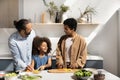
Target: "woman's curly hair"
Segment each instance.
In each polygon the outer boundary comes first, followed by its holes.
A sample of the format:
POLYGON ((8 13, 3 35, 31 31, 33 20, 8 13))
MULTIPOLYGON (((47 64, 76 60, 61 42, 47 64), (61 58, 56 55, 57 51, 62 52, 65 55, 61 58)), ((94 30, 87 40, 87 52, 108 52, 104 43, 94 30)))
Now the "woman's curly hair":
POLYGON ((45 37, 42 37, 36 36, 33 41, 32 52, 33 55, 36 55, 37 54, 38 56, 39 52, 38 47, 44 42, 48 43, 47 44, 48 49, 46 53, 46 54, 50 53, 51 49, 52 50, 51 46, 51 42, 49 38, 45 37))

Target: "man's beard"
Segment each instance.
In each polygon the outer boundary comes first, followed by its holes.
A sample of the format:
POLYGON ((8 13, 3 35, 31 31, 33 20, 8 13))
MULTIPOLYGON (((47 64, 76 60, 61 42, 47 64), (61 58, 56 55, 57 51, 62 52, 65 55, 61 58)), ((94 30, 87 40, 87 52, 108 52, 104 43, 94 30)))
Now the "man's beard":
POLYGON ((29 33, 25 32, 26 37, 28 37, 30 35, 31 31, 29 33))

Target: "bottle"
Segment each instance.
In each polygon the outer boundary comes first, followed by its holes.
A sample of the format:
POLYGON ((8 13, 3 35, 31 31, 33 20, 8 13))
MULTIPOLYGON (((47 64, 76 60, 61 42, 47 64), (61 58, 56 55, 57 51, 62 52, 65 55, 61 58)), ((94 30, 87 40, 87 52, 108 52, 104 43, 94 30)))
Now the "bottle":
POLYGON ((45 23, 45 13, 44 11, 41 15, 41 23, 45 23))
POLYGON ((90 21, 90 18, 88 13, 87 15, 87 23, 91 22, 90 21))
POLYGON ((87 14, 87 23, 92 23, 92 14, 90 13, 91 14, 87 14))
POLYGON ((56 12, 55 23, 59 23, 59 16, 58 12, 56 12))

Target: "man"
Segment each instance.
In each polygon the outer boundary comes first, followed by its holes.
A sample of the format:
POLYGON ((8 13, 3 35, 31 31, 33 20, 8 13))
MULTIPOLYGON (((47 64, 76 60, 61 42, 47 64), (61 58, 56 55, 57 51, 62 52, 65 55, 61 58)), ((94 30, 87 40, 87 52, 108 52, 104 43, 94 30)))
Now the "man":
POLYGON ((12 54, 14 62, 15 71, 22 70, 28 70, 32 71, 32 67, 30 66, 29 66, 31 62, 32 47, 32 43, 34 36, 35 38, 35 33, 33 29, 32 31, 32 26, 30 22, 31 21, 29 21, 26 19, 22 19, 20 20, 17 22, 18 21, 14 21, 15 28, 18 30, 15 32, 9 37, 8 44, 10 51, 12 54))
POLYGON ((67 35, 63 35, 60 39, 58 43, 58 46, 56 52, 56 64, 58 68, 63 68, 65 67, 74 69, 77 68, 83 68, 86 62, 87 51, 85 39, 81 36, 76 33, 77 23, 77 22, 74 18, 70 18, 68 19, 67 19, 63 22, 64 26, 64 31, 66 34, 67 35))

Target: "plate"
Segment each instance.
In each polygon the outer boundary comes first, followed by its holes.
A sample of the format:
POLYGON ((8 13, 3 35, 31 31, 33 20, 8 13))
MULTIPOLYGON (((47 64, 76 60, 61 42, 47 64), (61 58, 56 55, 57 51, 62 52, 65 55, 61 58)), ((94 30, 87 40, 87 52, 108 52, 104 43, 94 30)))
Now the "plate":
POLYGON ((20 73, 19 74, 19 79, 24 80, 41 80, 42 76, 39 74, 35 74, 32 72, 22 72, 20 73))
POLYGON ((32 72, 21 72, 18 74, 23 75, 27 75, 25 74, 30 75, 36 75, 40 73, 40 71, 35 70, 32 72))
POLYGON ((38 75, 40 76, 36 75, 21 75, 19 78, 22 80, 41 80, 42 76, 38 75))
POLYGON ((20 72, 19 75, 30 75, 34 73, 31 72, 20 72))

